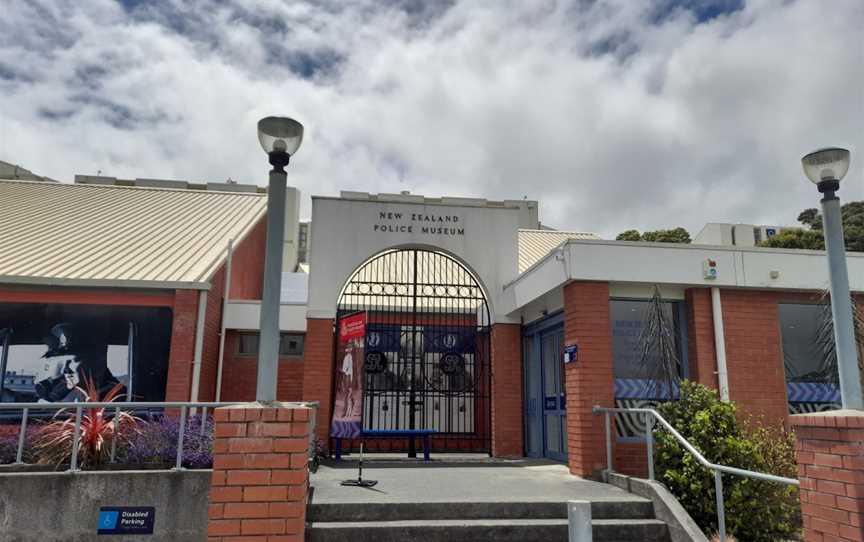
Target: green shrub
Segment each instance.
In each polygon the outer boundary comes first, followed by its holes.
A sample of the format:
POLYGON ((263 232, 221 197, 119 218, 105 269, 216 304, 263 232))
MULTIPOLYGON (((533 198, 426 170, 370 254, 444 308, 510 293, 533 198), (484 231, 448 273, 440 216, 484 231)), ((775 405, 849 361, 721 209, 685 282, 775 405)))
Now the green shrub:
MULTIPOLYGON (((794 478, 798 475, 794 453, 794 435, 781 428, 765 428, 739 418, 734 404, 719 401, 715 391, 698 384, 683 381, 679 400, 665 403, 658 408, 660 414, 712 463, 794 478)), ((755 542, 772 542, 794 538, 800 530, 800 510, 797 487, 731 475, 723 475, 727 532, 742 541, 755 542)), ((717 530, 714 472, 705 468, 666 431, 657 430, 655 436, 657 447, 655 456, 658 479, 666 485, 705 532, 712 533, 717 530)))

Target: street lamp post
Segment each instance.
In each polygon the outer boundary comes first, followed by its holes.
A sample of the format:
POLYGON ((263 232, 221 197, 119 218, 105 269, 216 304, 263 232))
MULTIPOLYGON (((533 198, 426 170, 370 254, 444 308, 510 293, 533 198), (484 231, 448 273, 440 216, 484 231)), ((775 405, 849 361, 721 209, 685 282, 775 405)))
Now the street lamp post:
POLYGON ((839 148, 828 148, 815 151, 801 158, 805 173, 823 195, 822 201, 823 229, 829 265, 830 293, 835 344, 840 382, 842 406, 847 409, 864 410, 853 319, 852 307, 845 251, 841 209, 839 198, 835 195, 841 181, 848 171, 850 162, 850 154, 848 150, 839 148))
POLYGON ((282 265, 285 223, 285 198, 287 179, 285 168, 301 144, 303 136, 303 126, 295 120, 285 117, 265 117, 258 122, 258 137, 261 145, 269 157, 269 162, 273 167, 269 174, 266 232, 266 242, 260 320, 256 397, 259 402, 272 402, 276 400, 278 362, 280 338, 279 315, 282 265))

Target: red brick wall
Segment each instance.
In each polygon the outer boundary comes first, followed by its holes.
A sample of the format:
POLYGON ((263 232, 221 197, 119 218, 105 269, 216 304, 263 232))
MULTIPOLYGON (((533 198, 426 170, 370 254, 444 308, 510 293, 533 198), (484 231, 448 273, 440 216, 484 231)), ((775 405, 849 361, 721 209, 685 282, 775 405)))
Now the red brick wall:
MULTIPOLYGON (((730 398, 740 406, 742 413, 762 417, 763 423, 772 424, 783 423, 787 420, 788 410, 782 349, 782 340, 778 305, 782 303, 816 303, 821 295, 817 293, 722 289, 721 293, 730 394, 730 398)), ((687 291, 689 348, 691 379, 714 388, 717 388, 716 361, 713 340, 713 321, 709 289, 691 289, 687 291)))
POLYGON ((714 389, 718 389, 718 378, 716 372, 716 360, 714 339, 713 321, 710 289, 704 288, 694 288, 686 290, 686 302, 688 337, 688 351, 690 380, 694 381, 714 389))
POLYGON ((565 372, 567 400, 568 460, 571 473, 582 476, 590 476, 606 466, 605 441, 603 417, 592 414, 593 405, 614 406, 614 385, 612 359, 611 330, 609 319, 609 283, 595 282, 571 282, 564 287, 565 328, 565 345, 578 344, 578 362, 566 365, 565 372))
POLYGON ((306 503, 308 490, 309 409, 229 407, 216 409, 214 433, 214 461, 208 510, 208 542, 300 542, 304 541, 306 503))
POLYGON ((317 319, 309 318, 307 322, 307 331, 305 339, 302 396, 303 400, 312 401, 320 401, 318 414, 317 435, 322 442, 327 442, 328 438, 332 404, 332 387, 334 356, 334 349, 333 319, 317 319))
POLYGON ((491 360, 492 364, 492 456, 523 456, 523 399, 521 331, 521 324, 495 324, 492 328, 491 344, 492 348, 491 360))
MULTIPOLYGON (((225 354, 223 366, 222 401, 251 401, 255 399, 257 379, 257 355, 242 355, 238 353, 240 331, 232 330, 227 330, 225 345, 225 354)), ((302 400, 303 372, 304 363, 302 356, 280 356, 277 380, 277 399, 283 401, 298 401, 302 400)))
POLYGON ((245 300, 260 300, 262 295, 264 256, 266 240, 266 215, 253 228, 245 238, 235 246, 232 261, 232 270, 230 298, 245 300))
POLYGON ((762 416, 767 424, 786 419, 788 409, 786 396, 784 367, 782 361, 781 342, 777 297, 776 293, 744 290, 721 290, 730 398, 740 405, 743 411, 757 417, 762 416))
POLYGON ((223 265, 213 277, 210 282, 211 288, 208 293, 204 323, 204 329, 201 376, 198 399, 202 401, 210 401, 215 400, 215 391, 218 366, 219 344, 222 319, 222 309, 225 285, 225 266, 223 265))
POLYGON ((174 297, 172 331, 166 392, 166 401, 188 401, 190 397, 194 350, 194 340, 197 316, 198 290, 177 290, 174 297))
POLYGON ((614 470, 623 474, 645 478, 647 478, 647 448, 645 442, 616 442, 614 448, 614 470))
POLYGON ((804 529, 805 542, 849 541, 864 542, 864 413, 849 410, 812 415, 797 415, 789 417, 796 434, 796 452, 800 485, 800 498, 804 529))
MULTIPOLYGON (((208 293, 205 316, 201 374, 199 393, 199 401, 214 400, 218 367, 219 345, 222 320, 222 307, 225 294, 225 283, 226 265, 222 264, 210 280, 211 287, 208 293)), ((266 239, 266 221, 263 217, 253 228, 248 235, 235 245, 232 259, 231 288, 230 297, 236 299, 261 299, 264 247, 266 239)), ((251 374, 253 379, 252 396, 248 399, 254 399, 254 382, 255 372, 254 367, 251 374)), ((194 325, 192 331, 192 343, 194 349, 194 325)), ((193 318, 197 320, 197 304, 193 318)), ((182 374, 184 368, 180 367, 177 372, 182 374)), ((183 338, 181 342, 185 344, 187 339, 183 338)), ((226 346, 226 361, 228 351, 226 346)))

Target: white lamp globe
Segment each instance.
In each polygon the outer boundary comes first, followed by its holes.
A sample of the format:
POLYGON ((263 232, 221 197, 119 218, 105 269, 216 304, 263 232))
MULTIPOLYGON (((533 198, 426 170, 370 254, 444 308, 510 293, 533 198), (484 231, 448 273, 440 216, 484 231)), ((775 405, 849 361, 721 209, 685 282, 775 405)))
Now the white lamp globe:
POLYGON ((846 149, 832 147, 818 150, 808 154, 802 158, 802 164, 805 174, 813 183, 818 184, 823 181, 841 181, 848 171, 850 164, 850 152, 846 149))
POLYGON ((304 129, 301 123, 291 118, 270 116, 262 119, 258 122, 258 137, 261 145, 265 152, 269 154, 274 151, 283 151, 290 155, 294 155, 302 143, 304 129))

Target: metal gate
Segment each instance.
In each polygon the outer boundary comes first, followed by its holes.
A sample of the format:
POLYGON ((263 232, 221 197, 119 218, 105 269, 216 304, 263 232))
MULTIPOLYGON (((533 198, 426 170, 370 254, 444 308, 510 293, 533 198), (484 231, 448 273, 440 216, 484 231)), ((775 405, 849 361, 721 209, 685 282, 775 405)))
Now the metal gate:
MULTIPOLYGON (((401 249, 384 252, 370 259, 354 273, 344 287, 338 303, 338 318, 360 311, 368 313, 364 365, 363 430, 434 430, 432 450, 489 452, 491 447, 490 315, 484 292, 476 279, 460 262, 443 253, 424 249, 401 249)), ((407 442, 410 451, 414 451, 413 438, 407 442)))

